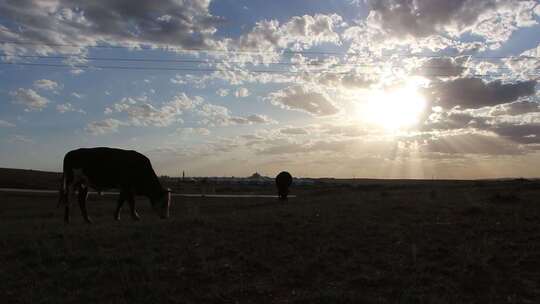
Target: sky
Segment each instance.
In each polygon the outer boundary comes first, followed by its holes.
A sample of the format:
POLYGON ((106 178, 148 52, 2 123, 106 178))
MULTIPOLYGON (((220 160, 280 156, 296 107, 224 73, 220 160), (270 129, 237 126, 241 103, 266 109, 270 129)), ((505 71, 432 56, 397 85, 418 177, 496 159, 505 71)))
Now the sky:
POLYGON ((143 1, 117 0, 0 0, 0 167, 60 171, 65 152, 81 147, 107 146, 137 150, 150 158, 158 175, 180 176, 184 170, 188 176, 247 176, 255 172, 272 177, 284 169, 300 177, 377 178, 442 178, 461 179, 540 176, 540 5, 538 1, 508 0, 290 0, 286 1, 240 0, 165 0, 143 1))

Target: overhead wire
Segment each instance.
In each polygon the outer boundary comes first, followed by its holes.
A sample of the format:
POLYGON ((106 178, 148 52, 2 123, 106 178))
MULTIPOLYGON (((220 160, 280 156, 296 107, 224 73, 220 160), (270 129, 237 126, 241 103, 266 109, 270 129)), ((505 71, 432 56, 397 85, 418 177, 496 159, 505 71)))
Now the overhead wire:
MULTIPOLYGON (((0 44, 27 45, 54 47, 92 48, 109 49, 129 49, 154 50, 158 49, 167 50, 173 50, 189 52, 227 53, 263 54, 275 54, 276 51, 249 50, 229 49, 205 48, 194 48, 166 45, 159 47, 148 46, 143 43, 132 47, 123 45, 101 44, 90 45, 76 44, 49 43, 25 41, 12 41, 0 40, 0 44)), ((530 56, 526 55, 512 56, 484 56, 463 54, 453 55, 416 54, 412 53, 404 54, 398 53, 392 54, 378 54, 379 57, 404 57, 427 58, 446 58, 467 57, 475 59, 540 59, 540 56, 530 56)), ((349 52, 327 51, 286 50, 284 49, 280 53, 289 54, 326 55, 354 56, 357 57, 374 57, 374 54, 361 54, 349 52)))
MULTIPOLYGON (((168 71, 211 72, 230 72, 274 73, 289 74, 312 73, 316 72, 330 74, 346 74, 350 72, 311 70, 297 70, 253 69, 254 66, 261 65, 268 67, 274 65, 295 67, 300 66, 317 66, 328 69, 343 67, 387 68, 383 64, 348 62, 287 62, 241 61, 209 59, 147 58, 141 58, 90 56, 82 54, 47 55, 32 55, 10 54, 0 52, 0 57, 45 60, 65 60, 61 63, 6 61, 0 62, 1 65, 11 65, 41 67, 62 68, 91 69, 143 70, 168 71), (159 66, 138 66, 91 64, 72 64, 64 62, 71 59, 86 61, 104 61, 150 63, 175 63, 215 65, 220 64, 231 64, 240 65, 245 70, 240 70, 227 67, 211 67, 159 66)), ((86 46, 73 44, 50 44, 27 42, 0 41, 5 44, 26 44, 56 46, 117 48, 127 49, 127 46, 101 45, 86 46)), ((471 67, 459 65, 453 66, 422 65, 415 72, 422 69, 437 71, 452 70, 465 70, 471 67)), ((468 56, 466 57, 477 59, 495 58, 500 59, 524 59, 531 58, 540 59, 540 57, 530 56, 522 56, 518 57, 512 56, 468 56)), ((408 54, 409 57, 439 58, 446 58, 452 56, 408 54)), ((299 51, 295 53, 352 55, 349 53, 299 51)), ((540 72, 539 68, 528 70, 528 74, 523 74, 520 76, 539 77, 535 72, 540 72)), ((497 71, 512 71, 513 68, 497 66, 490 69, 497 71)), ((425 76, 449 77, 448 73, 431 74, 421 73, 425 76)), ((403 64, 390 63, 391 68, 408 68, 403 64)), ((472 74, 485 77, 490 76, 505 75, 492 72, 488 74, 472 74)), ((208 49, 183 49, 189 51, 216 51, 208 49)), ((237 51, 221 50, 217 51, 234 53, 237 51)), ((401 54, 393 54, 392 56, 404 56, 401 54)), ((252 53, 254 51, 245 51, 252 53)))
MULTIPOLYGON (((267 65, 300 66, 323 66, 327 65, 333 67, 343 66, 348 67, 380 67, 380 64, 372 64, 348 62, 341 63, 321 62, 266 62, 240 61, 218 60, 188 59, 173 59, 137 58, 115 57, 76 56, 78 55, 64 55, 60 56, 56 55, 12 55, 4 53, 0 53, 0 57, 11 58, 40 59, 54 59, 61 60, 78 59, 88 61, 107 61, 130 62, 171 63, 185 63, 208 64, 218 64, 222 63, 229 64, 267 65)), ((424 65, 420 69, 447 69, 451 70, 456 69, 466 69, 469 67, 463 66, 450 66, 424 65)), ((511 68, 505 67, 496 67, 497 70, 512 70, 511 68)), ((392 66, 396 66, 394 63, 392 66)))
MULTIPOLYGON (((301 71, 303 70, 296 71, 262 70, 240 70, 229 68, 195 68, 173 67, 159 67, 137 66, 126 66, 104 65, 79 65, 43 63, 13 62, 0 62, 0 65, 25 66, 40 67, 61 68, 84 69, 105 69, 128 70, 153 71, 177 71, 200 72, 237 72, 256 73, 279 74, 301 75, 303 73, 308 73, 320 72, 323 74, 327 74, 346 75, 351 73, 349 72, 339 72, 317 71, 301 71)), ((504 74, 490 73, 492 74, 470 74, 467 76, 482 77, 503 76, 504 74)), ((441 73, 437 74, 422 73, 421 76, 434 77, 450 77, 451 75, 441 73)), ((540 74, 525 74, 520 76, 535 77, 539 77, 540 74)), ((380 74, 382 73, 370 72, 366 72, 357 74, 369 75, 374 74, 380 74)))

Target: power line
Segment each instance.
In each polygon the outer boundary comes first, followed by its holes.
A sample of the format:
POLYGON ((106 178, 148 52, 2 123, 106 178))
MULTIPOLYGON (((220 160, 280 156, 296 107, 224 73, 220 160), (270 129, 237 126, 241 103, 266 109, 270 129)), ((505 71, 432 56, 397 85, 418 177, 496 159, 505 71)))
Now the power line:
MULTIPOLYGON (((246 61, 211 60, 191 59, 160 59, 138 58, 112 57, 92 57, 76 55, 65 55, 61 56, 43 55, 11 55, 3 53, 5 54, 0 54, 0 57, 32 58, 35 59, 47 59, 66 60, 74 58, 92 61, 109 61, 132 62, 172 63, 186 63, 209 64, 218 64, 222 63, 231 64, 249 64, 253 65, 257 64, 266 65, 301 66, 323 66, 326 64, 331 67, 380 67, 381 65, 376 64, 344 63, 332 63, 310 62, 301 63, 289 62, 257 62, 257 63, 246 61)), ((462 66, 439 66, 425 65, 417 68, 422 69, 451 70, 460 69, 464 70, 470 67, 462 66)), ((496 67, 495 70, 512 70, 511 68, 505 67, 496 67)), ((397 66, 392 63, 393 68, 397 66)), ((404 67, 403 64, 397 67, 404 67)), ((540 69, 532 69, 536 71, 540 69)))
MULTIPOLYGON (((91 48, 112 49, 131 49, 154 50, 157 48, 151 46, 139 45, 135 47, 105 44, 95 45, 69 44, 33 42, 27 41, 0 41, 0 44, 27 45, 57 47, 91 48)), ((540 59, 540 56, 529 56, 525 55, 515 56, 486 56, 459 54, 461 55, 439 55, 417 54, 401 54, 382 54, 376 56, 383 57, 393 57, 430 58, 445 58, 468 57, 474 59, 494 60, 507 59, 519 60, 526 59, 540 59)), ((187 52, 192 51, 204 52, 229 53, 263 54, 275 54, 276 52, 256 50, 236 50, 222 49, 200 48, 191 48, 170 46, 168 45, 163 48, 176 49, 187 52)), ((327 55, 351 56, 356 57, 377 57, 372 54, 362 54, 343 52, 321 51, 304 51, 282 50, 281 52, 285 54, 327 55)))
MULTIPOLYGON (((38 63, 10 62, 0 62, 0 65, 25 66, 38 67, 63 68, 90 69, 105 69, 128 70, 140 70, 145 71, 149 70, 160 71, 178 71, 201 72, 230 72, 239 73, 239 70, 223 68, 192 68, 170 67, 154 67, 132 66, 99 65, 78 65, 60 64, 38 63)), ((312 71, 289 71, 267 70, 247 70, 244 72, 253 73, 284 74, 297 75, 304 73, 315 73, 312 71)), ((471 74, 466 76, 482 77, 501 76, 504 74, 498 74, 494 73, 492 74, 471 74)), ((452 76, 447 74, 422 74, 423 76, 432 77, 447 77, 452 76)), ((345 72, 325 72, 324 74, 346 75, 351 73, 345 72)), ((534 77, 539 77, 540 74, 526 74, 521 76, 534 77)), ((360 73, 366 75, 374 74, 371 72, 369 73, 360 73)))
MULTIPOLYGON (((136 47, 104 44, 98 45, 67 44, 55 43, 27 42, 23 41, 0 41, 0 44, 29 45, 41 46, 56 47, 90 48, 113 49, 131 49, 154 50, 157 48, 151 46, 139 45, 136 47)), ((199 48, 194 48, 178 47, 167 45, 162 48, 176 49, 183 51, 213 52, 220 53, 230 53, 263 54, 269 54, 274 52, 255 50, 235 50, 221 49, 199 48)), ((325 55, 343 55, 343 52, 315 51, 301 51, 283 50, 283 53, 290 54, 311 54, 318 55, 316 54, 325 55)))
MULTIPOLYGON (((112 61, 135 62, 173 63, 188 63, 211 64, 227 63, 232 64, 254 64, 254 62, 244 61, 212 60, 190 59, 159 59, 137 58, 113 57, 92 57, 76 55, 53 56, 45 55, 10 55, 5 53, 0 55, 0 57, 32 58, 39 59, 57 59, 62 60, 76 58, 84 60, 97 61, 112 61)), ((350 63, 331 63, 309 62, 304 63, 284 62, 261 62, 258 64, 297 66, 305 65, 314 66, 323 66, 324 64, 337 65, 367 66, 376 66, 374 65, 370 65, 350 63)))

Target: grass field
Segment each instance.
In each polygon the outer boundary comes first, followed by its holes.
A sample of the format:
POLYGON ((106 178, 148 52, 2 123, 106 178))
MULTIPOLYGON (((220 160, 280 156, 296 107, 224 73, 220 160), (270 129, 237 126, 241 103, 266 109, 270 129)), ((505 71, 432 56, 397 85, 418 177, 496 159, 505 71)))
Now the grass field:
POLYGON ((87 206, 95 224, 84 224, 75 203, 72 213, 73 223, 63 225, 61 210, 56 208, 56 196, 0 193, 0 302, 7 303, 540 303, 540 187, 528 182, 440 183, 424 182, 409 186, 356 186, 303 190, 297 197, 284 204, 272 199, 244 199, 174 198, 171 220, 161 220, 151 211, 146 199, 137 199, 142 221, 133 222, 125 209, 120 223, 113 220, 114 198, 91 198, 87 206))

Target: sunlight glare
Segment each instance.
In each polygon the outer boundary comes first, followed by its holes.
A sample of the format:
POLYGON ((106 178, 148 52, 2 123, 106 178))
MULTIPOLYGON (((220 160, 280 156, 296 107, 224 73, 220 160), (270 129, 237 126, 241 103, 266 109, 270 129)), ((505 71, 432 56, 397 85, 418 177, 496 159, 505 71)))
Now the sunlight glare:
POLYGON ((410 127, 418 123, 420 118, 426 107, 426 99, 420 94, 415 86, 410 85, 390 91, 385 91, 381 90, 371 93, 365 106, 362 110, 361 116, 365 121, 382 127, 388 130, 396 130, 410 127))

